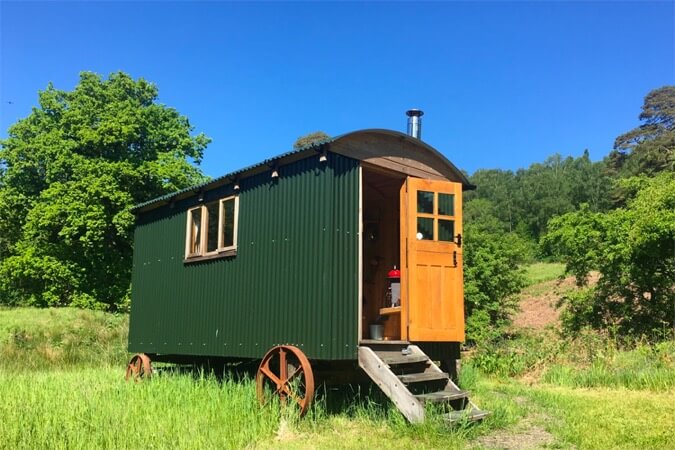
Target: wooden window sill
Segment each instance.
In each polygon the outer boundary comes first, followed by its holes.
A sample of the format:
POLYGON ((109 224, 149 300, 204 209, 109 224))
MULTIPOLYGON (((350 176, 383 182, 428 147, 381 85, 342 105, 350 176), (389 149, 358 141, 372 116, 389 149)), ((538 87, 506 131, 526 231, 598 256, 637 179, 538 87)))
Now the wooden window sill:
POLYGON ((188 264, 207 261, 236 256, 237 252, 237 249, 229 249, 231 250, 226 250, 216 253, 209 254, 202 256, 196 256, 188 257, 183 260, 184 264, 188 264))

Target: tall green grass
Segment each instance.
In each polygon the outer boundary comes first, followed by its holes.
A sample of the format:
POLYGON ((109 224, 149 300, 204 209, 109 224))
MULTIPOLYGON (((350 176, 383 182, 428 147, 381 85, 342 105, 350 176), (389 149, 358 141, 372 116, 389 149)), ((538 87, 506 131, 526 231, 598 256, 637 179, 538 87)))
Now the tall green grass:
POLYGON ((222 377, 193 370, 173 370, 172 366, 159 366, 158 375, 147 382, 125 383, 123 376, 128 356, 126 350, 127 316, 67 308, 57 309, 16 308, 0 310, 0 448, 180 448, 244 448, 249 447, 284 448, 463 448, 473 437, 516 423, 523 412, 505 399, 495 399, 482 391, 475 372, 467 371, 467 379, 476 390, 475 399, 481 399, 494 414, 481 425, 448 427, 437 412, 431 411, 425 424, 410 425, 383 394, 375 387, 344 386, 336 390, 320 387, 316 402, 304 420, 298 419, 291 408, 281 409, 278 404, 261 408, 257 400, 252 379, 226 374, 222 377))
POLYGON ((316 403, 304 419, 298 419, 290 408, 282 409, 278 404, 260 408, 252 379, 226 374, 222 378, 192 370, 174 370, 165 365, 150 382, 126 383, 122 377, 127 359, 126 346, 127 316, 72 309, 41 310, 22 308, 0 311, 0 449, 67 448, 341 448, 464 448, 480 444, 479 436, 496 432, 517 437, 520 429, 541 415, 551 418, 539 424, 555 436, 553 446, 588 448, 643 448, 673 447, 673 439, 667 431, 675 427, 671 413, 674 405, 675 342, 652 346, 638 342, 628 348, 604 336, 589 333, 572 340, 561 340, 554 332, 515 335, 491 349, 480 349, 470 361, 464 363, 460 374, 462 388, 470 390, 472 401, 492 413, 482 424, 448 427, 433 409, 424 424, 410 425, 376 387, 344 386, 338 389, 320 387, 316 403), (527 374, 529 387, 518 378, 527 374), (636 430, 626 437, 626 429, 636 430))
POLYGON ((587 365, 577 365, 557 363, 548 368, 543 376, 542 381, 564 386, 577 387, 622 387, 639 390, 666 391, 675 387, 675 341, 668 341, 651 345, 639 344, 632 350, 621 350, 609 345, 605 347, 605 351, 598 352, 587 365))
POLYGON ((163 371, 151 380, 137 383, 123 381, 122 368, 83 368, 79 370, 0 373, 0 448, 15 449, 56 448, 80 449, 99 448, 251 448, 462 448, 472 439, 491 430, 514 424, 525 412, 519 406, 505 398, 493 398, 479 387, 477 396, 494 414, 481 425, 448 427, 438 414, 431 414, 427 423, 409 425, 399 412, 376 390, 344 392, 324 390, 306 418, 299 419, 290 408, 284 409, 275 404, 262 407, 258 404, 253 380, 227 376, 221 378, 197 372, 163 371), (345 407, 331 407, 338 396, 345 407))
POLYGON ((117 366, 124 365, 127 360, 127 350, 128 316, 73 308, 51 308, 47 309, 29 308, 0 308, 0 369, 17 371, 62 368, 96 367, 113 365, 117 366))
POLYGON ((473 367, 484 374, 502 378, 527 376, 537 378, 542 382, 571 387, 619 387, 638 390, 665 391, 675 388, 675 340, 652 344, 637 340, 626 340, 620 341, 599 333, 588 330, 583 331, 575 338, 561 338, 553 329, 544 331, 522 331, 496 342, 489 343, 474 352, 465 364, 473 367))
POLYGON ((241 448, 272 436, 279 427, 280 416, 278 408, 260 408, 256 401, 254 384, 250 382, 219 381, 214 377, 194 377, 187 375, 158 376, 150 382, 136 383, 125 383, 121 368, 83 369, 77 371, 54 371, 16 374, 0 373, 0 437, 0 447, 11 449, 62 448, 241 448))

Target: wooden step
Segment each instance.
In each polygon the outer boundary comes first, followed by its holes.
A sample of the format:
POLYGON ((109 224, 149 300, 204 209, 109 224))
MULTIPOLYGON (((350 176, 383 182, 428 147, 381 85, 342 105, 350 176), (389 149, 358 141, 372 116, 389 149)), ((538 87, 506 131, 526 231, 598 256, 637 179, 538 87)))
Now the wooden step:
POLYGON ((446 422, 451 423, 458 422, 463 420, 474 421, 478 421, 483 419, 489 415, 489 412, 478 409, 478 408, 473 407, 470 409, 456 411, 452 411, 443 415, 443 418, 446 422))
POLYGON ((429 361, 429 358, 425 355, 405 355, 398 353, 400 354, 392 354, 382 355, 378 354, 384 363, 390 366, 395 365, 408 364, 421 363, 429 361))
POLYGON ((416 398, 424 402, 434 403, 438 403, 447 402, 460 399, 467 398, 469 394, 468 392, 459 390, 459 391, 444 391, 435 392, 415 395, 416 398))
POLYGON ((398 377, 402 382, 406 384, 422 382, 430 381, 445 380, 449 379, 448 373, 438 372, 425 372, 423 373, 409 374, 399 375, 398 377))

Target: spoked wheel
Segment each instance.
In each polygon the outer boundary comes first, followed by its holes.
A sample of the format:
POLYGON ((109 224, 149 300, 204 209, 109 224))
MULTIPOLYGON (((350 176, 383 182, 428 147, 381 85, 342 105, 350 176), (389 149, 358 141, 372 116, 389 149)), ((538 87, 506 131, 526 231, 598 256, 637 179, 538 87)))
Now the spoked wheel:
POLYGON ((256 377, 257 396, 261 404, 265 405, 274 397, 279 396, 282 405, 286 404, 289 399, 299 407, 299 413, 302 417, 310 407, 314 394, 314 375, 309 361, 302 351, 296 347, 288 345, 281 345, 272 348, 264 357, 258 370, 256 377))
POLYGON ((150 359, 145 353, 140 353, 133 356, 130 361, 127 367, 125 376, 125 380, 133 379, 136 383, 142 379, 146 378, 150 378, 152 374, 152 368, 150 359))

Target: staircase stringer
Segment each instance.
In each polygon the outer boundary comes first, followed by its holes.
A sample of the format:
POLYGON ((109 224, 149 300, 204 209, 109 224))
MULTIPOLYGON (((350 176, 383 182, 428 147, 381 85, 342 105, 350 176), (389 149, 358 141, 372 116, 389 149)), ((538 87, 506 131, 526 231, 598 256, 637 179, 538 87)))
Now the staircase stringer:
POLYGON ((392 401, 409 422, 414 423, 420 423, 424 421, 425 410, 423 404, 416 398, 390 369, 371 348, 363 346, 358 347, 358 357, 359 365, 366 373, 392 401))
MULTIPOLYGON (((426 355, 418 346, 414 345, 409 345, 408 348, 412 353, 410 354, 417 355, 426 355)), ((451 380, 453 379, 449 379, 446 385, 446 389, 461 391, 461 389, 451 380)), ((440 373, 444 373, 432 360, 428 370, 431 371, 440 373)), ((468 407, 475 409, 480 409, 467 397, 465 400, 468 407)))

